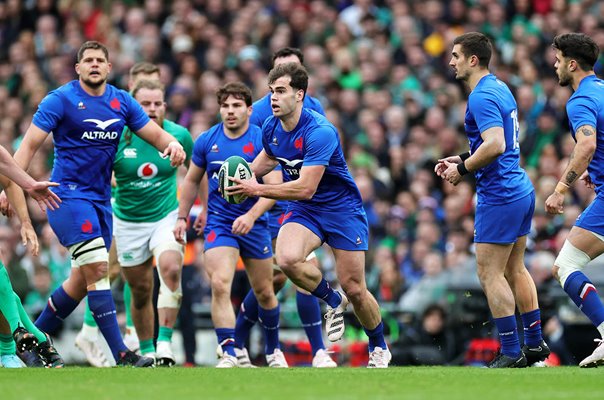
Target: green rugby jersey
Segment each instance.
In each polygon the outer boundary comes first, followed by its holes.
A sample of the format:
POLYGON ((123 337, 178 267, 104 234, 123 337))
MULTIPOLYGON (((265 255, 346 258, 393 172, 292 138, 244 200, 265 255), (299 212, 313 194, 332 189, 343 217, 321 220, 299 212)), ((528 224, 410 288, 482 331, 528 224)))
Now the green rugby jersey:
MULTIPOLYGON (((117 186, 114 191, 113 212, 119 219, 131 222, 154 222, 163 218, 178 207, 177 194, 177 168, 171 167, 169 158, 163 159, 159 151, 126 128, 122 134, 118 147, 113 166, 117 186)), ((193 142, 190 133, 186 128, 168 120, 164 120, 163 129, 176 138, 183 147, 189 162, 192 152, 193 142)))

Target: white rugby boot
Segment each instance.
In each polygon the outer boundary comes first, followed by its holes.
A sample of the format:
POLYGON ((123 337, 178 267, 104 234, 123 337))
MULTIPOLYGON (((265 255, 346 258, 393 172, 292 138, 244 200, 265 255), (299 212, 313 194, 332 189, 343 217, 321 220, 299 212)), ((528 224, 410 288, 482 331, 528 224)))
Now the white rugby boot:
POLYGON ((336 368, 337 364, 330 356, 328 351, 324 349, 319 349, 316 353, 312 360, 312 367, 319 368, 336 368))
POLYGON ((326 323, 326 330, 328 339, 333 342, 337 341, 341 339, 343 335, 345 330, 344 319, 344 313, 349 303, 347 298, 344 293, 339 292, 342 299, 340 304, 336 308, 332 308, 329 306, 327 306, 327 311, 325 315, 326 323))

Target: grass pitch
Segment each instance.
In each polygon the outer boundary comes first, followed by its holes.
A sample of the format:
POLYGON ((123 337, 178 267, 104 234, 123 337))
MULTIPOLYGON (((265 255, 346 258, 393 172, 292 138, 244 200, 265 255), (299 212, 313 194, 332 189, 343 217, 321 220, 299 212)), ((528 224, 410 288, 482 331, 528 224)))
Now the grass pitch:
POLYGON ((604 399, 601 384, 604 369, 581 369, 573 367, 492 370, 469 367, 401 367, 384 370, 370 370, 363 368, 339 368, 331 370, 321 370, 309 368, 296 368, 281 370, 264 368, 252 369, 180 368, 164 369, 140 369, 122 368, 100 369, 80 367, 68 367, 60 370, 28 369, 14 370, 0 369, 0 399, 72 399, 85 400, 108 399, 153 399, 174 400, 197 399, 293 400, 298 399, 361 399, 365 400, 382 399, 510 400, 523 399, 604 399))

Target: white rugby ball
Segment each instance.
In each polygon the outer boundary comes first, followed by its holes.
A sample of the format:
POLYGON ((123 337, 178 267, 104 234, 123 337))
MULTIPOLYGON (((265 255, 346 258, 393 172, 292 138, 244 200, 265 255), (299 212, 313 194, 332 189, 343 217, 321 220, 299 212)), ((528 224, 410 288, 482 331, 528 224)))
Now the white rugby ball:
POLYGON ((236 184, 227 178, 232 177, 244 180, 251 178, 252 174, 251 168, 245 159, 239 156, 231 156, 224 161, 220 168, 218 176, 219 184, 219 190, 222 196, 228 203, 235 204, 243 203, 247 198, 247 196, 241 194, 229 195, 225 189, 236 184))

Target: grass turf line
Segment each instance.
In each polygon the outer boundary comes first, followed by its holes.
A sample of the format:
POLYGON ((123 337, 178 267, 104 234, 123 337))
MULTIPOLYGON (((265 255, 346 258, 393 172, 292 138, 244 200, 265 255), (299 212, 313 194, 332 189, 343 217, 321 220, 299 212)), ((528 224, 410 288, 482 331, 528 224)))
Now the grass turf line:
POLYGON ((462 400, 573 399, 603 399, 600 385, 603 369, 581 369, 574 367, 493 370, 468 367, 402 367, 383 370, 370 370, 363 368, 314 369, 310 368, 276 369, 228 369, 202 368, 141 369, 123 368, 100 369, 75 367, 68 367, 61 370, 27 369, 16 370, 0 369, 0 399, 71 399, 86 400, 109 399, 162 399, 166 400, 189 399, 261 399, 265 400, 326 399, 431 399, 462 400))

